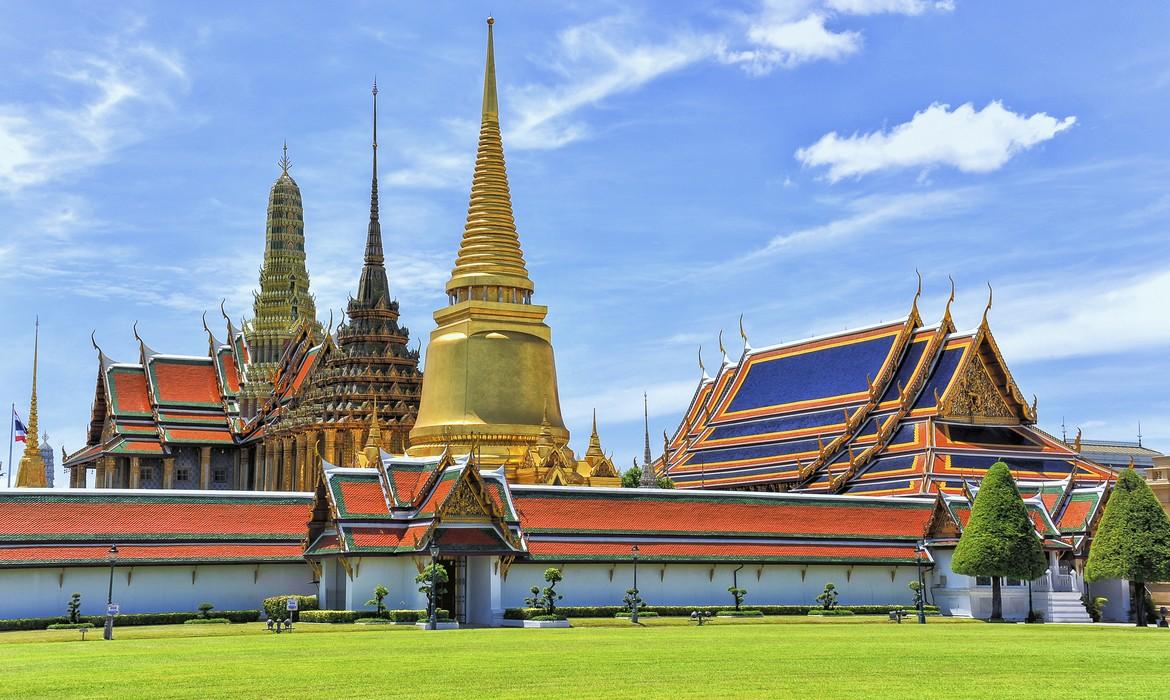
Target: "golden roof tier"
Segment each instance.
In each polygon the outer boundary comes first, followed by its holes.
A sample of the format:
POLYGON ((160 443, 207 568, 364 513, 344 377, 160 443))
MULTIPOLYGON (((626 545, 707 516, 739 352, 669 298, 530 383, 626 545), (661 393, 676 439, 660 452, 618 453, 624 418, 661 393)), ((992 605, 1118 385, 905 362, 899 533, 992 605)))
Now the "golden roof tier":
POLYGON ((530 303, 533 286, 526 270, 513 217, 500 132, 492 32, 493 19, 489 18, 481 130, 466 226, 452 275, 446 286, 450 305, 434 313, 437 326, 430 339, 418 418, 410 435, 412 456, 434 456, 450 445, 475 448, 484 464, 510 464, 514 470, 544 431, 554 447, 564 447, 570 439, 561 414, 550 328, 544 322, 548 308, 530 303))

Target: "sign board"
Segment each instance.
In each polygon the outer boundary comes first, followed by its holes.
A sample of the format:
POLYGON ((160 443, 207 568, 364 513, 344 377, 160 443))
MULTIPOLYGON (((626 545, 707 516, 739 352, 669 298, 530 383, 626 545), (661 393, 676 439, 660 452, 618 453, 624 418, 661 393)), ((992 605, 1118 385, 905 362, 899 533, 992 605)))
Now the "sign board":
POLYGON ((120 608, 119 604, 115 603, 110 603, 107 607, 107 616, 116 616, 120 614, 120 608))
POLYGON ((289 611, 298 611, 298 599, 291 598, 286 601, 286 609, 289 611))

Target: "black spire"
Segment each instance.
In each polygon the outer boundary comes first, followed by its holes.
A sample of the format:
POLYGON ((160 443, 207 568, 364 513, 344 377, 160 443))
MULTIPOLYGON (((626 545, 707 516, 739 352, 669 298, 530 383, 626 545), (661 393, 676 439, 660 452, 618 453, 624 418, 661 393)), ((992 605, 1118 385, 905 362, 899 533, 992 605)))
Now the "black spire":
POLYGON ((363 268, 359 283, 357 300, 368 306, 372 306, 383 298, 389 303, 389 291, 387 278, 384 266, 384 257, 379 218, 378 198, 377 161, 377 88, 375 80, 372 88, 373 104, 373 151, 370 214, 363 268))

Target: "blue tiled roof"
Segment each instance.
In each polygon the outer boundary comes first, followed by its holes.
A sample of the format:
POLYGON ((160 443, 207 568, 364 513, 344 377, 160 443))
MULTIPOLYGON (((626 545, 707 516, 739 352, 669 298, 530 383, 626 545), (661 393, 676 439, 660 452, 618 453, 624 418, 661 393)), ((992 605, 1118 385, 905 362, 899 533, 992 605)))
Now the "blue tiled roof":
POLYGON ((894 334, 797 355, 751 363, 737 393, 727 409, 734 412, 804 401, 828 398, 868 390, 868 377, 875 377, 880 370, 895 340, 894 334))
POLYGON ((903 455, 899 456, 878 458, 868 464, 858 477, 870 476, 884 473, 903 470, 911 468, 914 464, 915 455, 903 455))
POLYGON ((915 409, 935 406, 935 399, 934 395, 936 388, 941 396, 949 384, 961 360, 966 349, 965 347, 957 347, 944 351, 932 371, 930 376, 914 406, 915 409))
POLYGON ((715 440, 798 430, 843 424, 843 415, 840 407, 828 410, 754 421, 746 421, 720 426, 714 429, 708 439, 715 440))
POLYGON ((815 451, 819 449, 818 441, 814 439, 805 439, 764 445, 721 448, 694 452, 684 465, 690 467, 699 464, 708 464, 759 458, 781 457, 798 453, 815 451))
POLYGON ((929 336, 911 343, 894 377, 881 397, 881 402, 899 399, 898 389, 899 383, 904 387, 908 385, 919 362, 929 343, 929 336))

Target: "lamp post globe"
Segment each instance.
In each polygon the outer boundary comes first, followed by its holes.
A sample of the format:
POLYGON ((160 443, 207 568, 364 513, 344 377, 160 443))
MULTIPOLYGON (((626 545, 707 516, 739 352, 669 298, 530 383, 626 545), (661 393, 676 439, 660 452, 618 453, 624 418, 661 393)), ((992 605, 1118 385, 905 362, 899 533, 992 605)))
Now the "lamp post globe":
POLYGON ((116 545, 112 545, 108 551, 108 556, 110 564, 106 618, 103 633, 103 638, 110 641, 113 637, 112 590, 113 584, 114 570, 119 552, 116 545))

